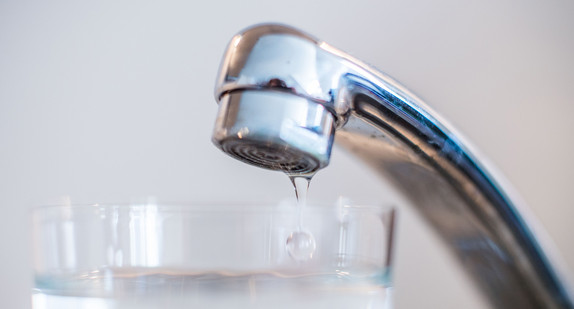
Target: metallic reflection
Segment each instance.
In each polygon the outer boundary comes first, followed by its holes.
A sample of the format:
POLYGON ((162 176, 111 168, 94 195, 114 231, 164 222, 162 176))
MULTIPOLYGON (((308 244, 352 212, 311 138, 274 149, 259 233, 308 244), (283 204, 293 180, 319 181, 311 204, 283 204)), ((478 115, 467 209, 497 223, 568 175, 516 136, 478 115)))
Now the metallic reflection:
POLYGON ((213 137, 214 144, 233 157, 258 166, 294 174, 312 173, 327 166, 335 132, 337 143, 352 152, 402 189, 460 259, 462 265, 476 281, 493 306, 500 308, 573 308, 573 303, 554 262, 550 260, 552 252, 539 241, 538 233, 526 219, 526 209, 509 196, 500 179, 496 179, 454 130, 419 99, 390 78, 348 55, 295 29, 281 25, 269 24, 251 28, 237 35, 229 46, 222 63, 215 94, 220 104, 213 137), (248 128, 250 134, 237 138, 238 128, 248 128), (306 117, 310 108, 322 115, 318 118, 306 117), (285 127, 296 132, 291 135, 279 129, 285 127))

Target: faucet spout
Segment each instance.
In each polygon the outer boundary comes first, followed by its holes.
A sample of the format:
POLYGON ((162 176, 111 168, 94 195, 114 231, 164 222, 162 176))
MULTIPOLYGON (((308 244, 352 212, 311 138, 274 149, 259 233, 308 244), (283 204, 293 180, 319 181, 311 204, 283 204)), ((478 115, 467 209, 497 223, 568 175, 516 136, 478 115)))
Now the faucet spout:
POLYGON ((295 29, 283 25, 267 24, 249 28, 232 39, 222 62, 215 94, 220 106, 212 139, 215 145, 228 154, 249 164, 293 174, 309 174, 327 166, 334 141, 351 152, 404 191, 420 213, 433 225, 440 236, 458 257, 462 265, 476 282, 495 308, 574 308, 574 303, 562 274, 552 259, 551 252, 527 219, 525 206, 516 203, 479 157, 472 153, 469 145, 443 120, 418 98, 387 76, 329 45, 295 29))

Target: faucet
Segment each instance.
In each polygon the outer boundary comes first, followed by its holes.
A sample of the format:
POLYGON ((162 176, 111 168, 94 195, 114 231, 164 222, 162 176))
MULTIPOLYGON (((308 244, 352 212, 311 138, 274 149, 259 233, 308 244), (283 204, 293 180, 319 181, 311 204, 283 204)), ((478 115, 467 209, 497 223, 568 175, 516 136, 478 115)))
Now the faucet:
POLYGON ((306 177, 327 166, 334 142, 351 152, 403 191, 422 216, 432 225, 494 308, 574 308, 572 295, 557 262, 553 258, 549 243, 541 240, 543 235, 528 219, 526 209, 505 189, 504 184, 471 149, 469 144, 430 108, 391 78, 331 46, 289 26, 274 24, 264 24, 251 27, 233 37, 224 56, 216 85, 215 96, 219 106, 213 137, 214 144, 226 153, 244 162, 260 167, 306 177))

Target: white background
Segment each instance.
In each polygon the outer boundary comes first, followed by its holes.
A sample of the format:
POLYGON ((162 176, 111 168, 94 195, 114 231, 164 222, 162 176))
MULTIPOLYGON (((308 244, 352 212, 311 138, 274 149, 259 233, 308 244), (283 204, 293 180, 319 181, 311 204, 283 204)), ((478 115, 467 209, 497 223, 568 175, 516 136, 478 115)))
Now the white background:
MULTIPOLYGON (((407 86, 458 128, 507 176, 553 239, 570 269, 574 269, 572 178, 574 171, 573 122, 574 106, 574 3, 570 1, 286 1, 125 1, 1 1, 0 8, 0 308, 28 308, 30 283, 29 209, 34 206, 60 202, 68 195, 73 203, 96 202, 127 202, 153 195, 160 201, 236 201, 277 200, 294 196, 286 176, 250 167, 228 157, 211 145, 210 137, 217 106, 213 98, 214 80, 223 50, 231 36, 241 29, 257 22, 274 21, 294 25, 381 69, 407 86)), ((395 271, 397 308, 480 308, 484 307, 453 263, 412 210, 403 209, 400 217, 395 271)), ((400 204, 400 198, 387 191, 383 182, 340 150, 335 150, 331 166, 314 178, 309 198, 331 203, 341 194, 360 201, 400 204)))

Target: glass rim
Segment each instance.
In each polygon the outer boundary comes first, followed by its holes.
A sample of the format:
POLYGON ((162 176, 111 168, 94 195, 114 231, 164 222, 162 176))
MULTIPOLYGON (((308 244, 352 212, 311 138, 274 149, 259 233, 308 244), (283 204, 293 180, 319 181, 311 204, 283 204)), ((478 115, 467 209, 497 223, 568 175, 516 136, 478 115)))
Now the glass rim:
MULTIPOLYGON (((83 211, 104 210, 147 209, 145 208, 154 209, 159 212, 167 213, 172 212, 189 212, 206 213, 227 211, 230 212, 260 212, 264 213, 271 212, 293 211, 297 206, 297 202, 286 199, 277 201, 262 201, 252 202, 246 201, 234 202, 220 201, 198 202, 123 202, 115 203, 111 202, 101 203, 76 203, 69 204, 65 203, 40 205, 31 208, 30 212, 35 215, 44 212, 51 212, 70 211, 74 212, 83 211)), ((331 202, 307 202, 304 207, 304 211, 332 211, 336 209, 351 211, 376 211, 384 213, 393 211, 397 212, 397 207, 391 204, 379 203, 357 203, 351 200, 331 202)))

